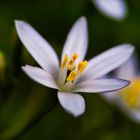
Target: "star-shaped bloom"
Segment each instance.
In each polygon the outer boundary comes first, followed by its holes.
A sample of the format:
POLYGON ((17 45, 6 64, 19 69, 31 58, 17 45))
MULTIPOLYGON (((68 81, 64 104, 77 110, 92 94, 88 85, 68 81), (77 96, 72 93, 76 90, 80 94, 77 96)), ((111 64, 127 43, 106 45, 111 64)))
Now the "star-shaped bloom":
POLYGON ((23 71, 31 78, 35 81, 43 85, 51 88, 58 89, 58 99, 63 108, 68 112, 74 116, 78 116, 85 112, 85 103, 84 98, 77 92, 85 92, 90 93, 101 92, 105 92, 117 90, 122 88, 128 85, 129 81, 118 79, 106 79, 100 78, 109 72, 116 68, 127 60, 131 55, 134 49, 130 44, 125 44, 115 47, 88 61, 84 60, 85 55, 87 50, 88 42, 87 23, 85 18, 81 17, 74 25, 71 30, 67 37, 62 53, 61 61, 59 66, 59 61, 57 56, 54 50, 48 42, 43 39, 30 25, 22 21, 16 21, 16 27, 19 37, 26 48, 41 67, 35 67, 27 65, 22 67, 23 71))
POLYGON ((124 19, 127 13, 127 7, 125 1, 126 0, 92 0, 92 1, 100 12, 106 16, 116 20, 120 20, 124 19))
POLYGON ((138 70, 138 66, 136 58, 136 56, 133 56, 123 65, 116 70, 116 75, 118 78, 121 77, 126 79, 131 80, 131 85, 130 85, 126 88, 118 92, 108 93, 102 95, 110 102, 115 103, 126 113, 126 114, 129 118, 139 123, 140 123, 140 78, 138 70))

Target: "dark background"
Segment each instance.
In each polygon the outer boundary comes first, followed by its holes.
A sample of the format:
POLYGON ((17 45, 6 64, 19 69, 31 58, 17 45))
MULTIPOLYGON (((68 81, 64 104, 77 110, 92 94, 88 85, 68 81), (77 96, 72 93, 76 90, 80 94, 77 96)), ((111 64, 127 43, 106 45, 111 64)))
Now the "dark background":
POLYGON ((128 10, 128 16, 122 21, 116 21, 103 16, 97 10, 91 1, 92 0, 42 0, 36 1, 30 0, 0 0, 0 51, 4 58, 0 58, 0 134, 0 140, 53 140, 57 139, 72 140, 92 140, 90 139, 99 140, 140 140, 140 125, 130 120, 114 105, 109 104, 98 94, 83 94, 86 102, 86 110, 85 114, 78 118, 74 118, 65 112, 58 103, 56 91, 42 86, 34 82, 21 71, 21 66, 27 64, 36 65, 36 63, 20 42, 17 36, 15 29, 14 20, 17 19, 28 21, 35 29, 47 39, 54 48, 59 56, 60 57, 64 42, 69 31, 74 22, 81 16, 85 16, 88 22, 89 40, 89 46, 86 58, 88 59, 109 48, 122 43, 130 43, 135 46, 137 54, 140 54, 140 0, 127 0, 128 10))

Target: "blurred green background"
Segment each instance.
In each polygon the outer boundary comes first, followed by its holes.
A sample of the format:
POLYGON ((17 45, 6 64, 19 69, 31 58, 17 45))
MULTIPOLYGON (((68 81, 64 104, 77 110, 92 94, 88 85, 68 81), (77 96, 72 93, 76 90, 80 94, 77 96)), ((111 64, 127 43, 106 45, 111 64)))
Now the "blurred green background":
POLYGON ((108 103, 98 94, 83 94, 86 102, 86 113, 78 118, 75 118, 65 112, 59 104, 57 98, 56 90, 51 89, 42 86, 34 82, 21 71, 21 66, 27 64, 36 65, 36 63, 23 46, 17 36, 15 29, 14 20, 19 19, 27 21, 41 34, 49 41, 56 51, 60 58, 62 48, 69 30, 73 24, 79 17, 84 15, 87 19, 88 23, 89 37, 89 46, 87 56, 88 59, 109 48, 122 43, 132 43, 136 48, 137 55, 140 55, 140 0, 127 0, 128 10, 128 16, 122 21, 118 22, 107 18, 100 14, 90 0, 41 0, 37 1, 33 0, 0 0, 0 51, 4 57, 0 57, 0 126, 0 140, 47 140, 45 139, 53 140, 57 139, 72 140, 92 140, 90 139, 99 140, 140 140, 140 125, 130 120, 116 107, 108 103))

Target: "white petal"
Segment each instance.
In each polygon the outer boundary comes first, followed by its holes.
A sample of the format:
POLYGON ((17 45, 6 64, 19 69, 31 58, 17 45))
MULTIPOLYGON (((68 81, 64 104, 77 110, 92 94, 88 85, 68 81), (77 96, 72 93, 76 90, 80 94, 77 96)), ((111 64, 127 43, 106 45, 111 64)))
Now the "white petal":
MULTIPOLYGON (((133 117, 132 118, 135 122, 140 123, 140 110, 136 110, 138 111, 133 111, 131 112, 131 116, 129 117, 133 117)), ((129 114, 130 116, 130 113, 129 114)))
POLYGON ((140 110, 138 109, 133 109, 127 106, 123 101, 124 100, 118 100, 117 104, 120 109, 127 115, 127 117, 131 119, 137 123, 140 123, 140 110))
POLYGON ((98 78, 105 75, 106 74, 118 67, 122 64, 127 60, 129 59, 129 58, 132 54, 134 50, 133 46, 129 44, 123 44, 125 45, 120 45, 109 50, 99 55, 94 58, 91 59, 88 63, 88 65, 83 74, 82 76, 81 74, 81 78, 84 79, 92 78, 93 79, 98 78))
POLYGON ((85 103, 84 99, 81 95, 72 93, 58 92, 58 98, 60 103, 65 110, 69 113, 76 117, 84 113, 85 109, 85 103))
POLYGON ((129 80, 134 79, 132 78, 136 77, 137 74, 138 64, 136 60, 136 58, 137 57, 133 56, 131 58, 122 65, 116 70, 116 74, 117 78, 121 78, 129 80))
POLYGON ((95 92, 93 93, 102 92, 112 92, 118 90, 127 86, 130 82, 131 81, 128 81, 120 79, 96 79, 94 80, 87 80, 82 82, 78 84, 77 85, 74 90, 73 92, 86 92, 91 93, 95 92))
MULTIPOLYGON (((132 80, 135 76, 136 78, 136 72, 138 65, 137 67, 136 56, 130 56, 132 57, 128 60, 122 65, 120 67, 116 69, 115 73, 117 78, 121 78, 129 80, 132 80)), ((110 102, 114 102, 113 103, 117 101, 119 96, 118 94, 120 93, 118 92, 113 93, 115 92, 111 93, 103 93, 101 94, 103 97, 104 98, 108 101, 110 102)), ((134 82, 130 83, 133 84, 133 83, 134 82)), ((121 100, 120 97, 119 100, 121 100)))
POLYGON ((109 17, 113 18, 117 20, 121 20, 122 19, 126 16, 127 10, 127 8, 124 0, 92 0, 95 4, 95 5, 100 12, 109 17))
POLYGON ((58 87, 55 81, 51 75, 49 73, 38 67, 35 67, 27 65, 25 66, 22 67, 22 68, 25 73, 32 79, 37 82, 45 86, 52 88, 58 89, 58 87))
POLYGON ((76 60, 79 61, 80 61, 84 59, 87 49, 88 41, 87 25, 86 19, 83 17, 81 17, 74 25, 71 30, 67 37, 63 50, 62 55, 61 61, 64 58, 65 54, 68 54, 70 58, 74 53, 78 53, 79 55, 78 59, 76 60))
POLYGON ((101 93, 100 95, 106 100, 110 103, 114 103, 118 97, 118 95, 119 91, 115 91, 115 92, 101 93))
POLYGON ((20 21, 16 20, 18 21, 15 21, 17 32, 22 42, 25 46, 26 48, 38 63, 41 67, 49 72, 54 75, 58 69, 59 65, 58 59, 56 54, 55 52, 48 42, 44 40, 44 38, 39 35, 35 29, 34 29, 28 24, 26 22, 20 21))

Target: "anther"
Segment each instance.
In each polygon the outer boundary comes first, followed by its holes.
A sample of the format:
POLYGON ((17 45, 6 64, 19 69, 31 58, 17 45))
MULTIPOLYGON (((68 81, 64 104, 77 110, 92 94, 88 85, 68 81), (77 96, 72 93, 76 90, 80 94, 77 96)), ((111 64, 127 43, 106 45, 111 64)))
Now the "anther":
POLYGON ((68 64, 68 70, 72 71, 73 70, 75 69, 75 64, 73 60, 70 60, 68 64))
POLYGON ((73 72, 72 70, 66 80, 68 82, 69 81, 73 82, 77 76, 77 72, 73 70, 73 72))
POLYGON ((66 65, 68 61, 68 55, 66 54, 62 62, 61 66, 62 70, 66 65))
POLYGON ((75 67, 75 62, 78 57, 78 53, 75 53, 71 58, 69 62, 68 63, 68 70, 72 71, 73 70, 74 70, 76 66, 75 67))
POLYGON ((83 71, 86 67, 88 63, 87 61, 83 61, 78 64, 78 69, 81 74, 83 71))
POLYGON ((72 58, 74 61, 78 58, 78 53, 75 53, 72 58))

